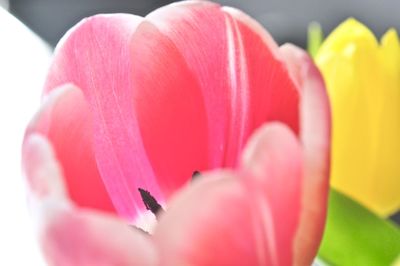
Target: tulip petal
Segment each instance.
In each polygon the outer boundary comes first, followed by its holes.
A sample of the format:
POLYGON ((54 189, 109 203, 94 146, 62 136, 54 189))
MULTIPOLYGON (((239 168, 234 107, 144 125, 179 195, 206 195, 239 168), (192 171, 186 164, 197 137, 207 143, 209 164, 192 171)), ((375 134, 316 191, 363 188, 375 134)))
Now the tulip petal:
POLYGON ((240 153, 245 143, 252 131, 266 121, 275 120, 283 121, 289 125, 297 132, 298 124, 298 94, 285 69, 277 58, 275 53, 277 46, 269 35, 254 21, 238 11, 211 3, 203 1, 185 1, 161 8, 147 16, 146 20, 150 22, 172 41, 184 58, 191 72, 195 74, 201 89, 207 114, 209 143, 209 155, 211 167, 233 166, 238 163, 240 153))
POLYGON ((249 117, 252 122, 252 131, 260 126, 267 121, 278 121, 287 124, 297 135, 299 132, 299 93, 296 85, 290 77, 285 65, 281 62, 278 48, 276 43, 265 29, 256 21, 241 11, 233 8, 223 7, 225 13, 230 15, 234 20, 241 39, 245 61, 248 80, 248 88, 250 93, 249 100, 249 108, 255 112, 249 117))
POLYGON ((280 48, 281 51, 293 78, 298 85, 301 96, 301 122, 300 135, 304 153, 304 177, 301 222, 296 247, 296 262, 300 265, 309 265, 315 257, 317 251, 321 240, 326 218, 327 200, 329 185, 330 161, 330 145, 331 135, 330 126, 331 122, 330 111, 330 106, 324 83, 320 73, 308 55, 301 49, 287 43, 280 48))
MULTIPOLYGON (((181 58, 185 61, 189 72, 193 73, 196 85, 201 89, 201 101, 204 106, 208 122, 208 135, 207 155, 209 159, 209 168, 221 167, 224 163, 224 155, 227 143, 227 135, 229 128, 231 89, 230 84, 231 80, 227 73, 228 69, 227 50, 227 35, 225 25, 225 18, 218 5, 207 1, 184 1, 168 5, 158 9, 146 16, 146 20, 157 28, 158 32, 171 41, 174 48, 178 50, 181 58)), ((163 60, 163 57, 157 60, 163 60)))
POLYGON ((45 137, 36 133, 32 133, 26 137, 23 144, 22 159, 22 164, 28 187, 30 193, 39 199, 48 198, 54 198, 59 200, 59 202, 66 202, 67 196, 64 181, 62 178, 62 171, 58 161, 56 161, 54 152, 45 137))
POLYGON ((246 149, 243 171, 239 172, 240 176, 230 172, 217 171, 211 174, 205 173, 201 177, 185 188, 172 200, 167 211, 161 218, 155 233, 155 239, 160 251, 161 262, 167 265, 290 265, 293 257, 292 250, 292 244, 296 232, 300 208, 301 162, 301 150, 295 136, 286 126, 273 124, 264 127, 254 135, 246 149))
POLYGON ((116 218, 96 212, 79 210, 53 210, 45 210, 52 213, 52 218, 48 220, 42 233, 41 238, 41 244, 47 260, 52 265, 78 265, 105 265, 122 265, 127 266, 140 265, 157 265, 157 260, 155 248, 151 242, 150 238, 145 233, 130 227, 116 218))
POLYGON ((64 190, 63 181, 60 168, 50 144, 42 135, 33 134, 26 138, 23 149, 23 162, 25 173, 27 177, 30 191, 30 201, 34 204, 40 242, 42 248, 49 264, 61 266, 74 265, 80 266, 89 265, 155 265, 157 259, 154 248, 147 236, 140 232, 132 229, 124 223, 112 216, 93 211, 88 211, 73 207, 64 190))
POLYGON ((94 134, 93 139, 95 155, 101 176, 114 205, 121 216, 133 221, 144 208, 144 205, 137 190, 139 187, 149 191, 160 201, 164 200, 154 177, 154 173, 146 155, 132 105, 134 82, 131 77, 132 65, 132 59, 130 55, 130 41, 133 34, 142 20, 140 17, 124 14, 115 14, 113 15, 98 15, 84 20, 69 31, 57 47, 54 60, 50 70, 45 89, 50 90, 61 84, 70 82, 76 84, 83 92, 88 102, 93 115, 94 134))
POLYGON ((273 238, 273 229, 268 222, 272 220, 267 203, 263 204, 264 211, 261 215, 257 206, 253 206, 249 196, 237 177, 233 174, 228 172, 218 172, 211 174, 204 173, 201 178, 186 187, 173 198, 166 213, 161 217, 154 236, 160 252, 161 265, 272 265, 271 259, 273 248, 266 247, 265 237, 273 238), (264 225, 260 216, 268 223, 264 225), (265 227, 271 230, 265 232, 265 227))
MULTIPOLYGON (((210 168, 207 151, 208 146, 207 125, 203 96, 194 74, 190 72, 188 66, 175 46, 166 36, 162 34, 150 23, 146 21, 139 26, 131 41, 131 55, 133 59, 131 75, 134 81, 133 100, 131 107, 134 111, 137 119, 141 138, 148 159, 151 163, 156 179, 166 197, 168 197, 191 178, 192 173, 196 170, 202 171, 210 168)), ((215 112, 215 117, 221 115, 215 112)))
POLYGON ((65 179, 67 189, 70 196, 73 201, 80 206, 88 207, 103 210, 109 212, 115 212, 114 208, 106 191, 97 167, 92 146, 92 124, 91 115, 87 104, 80 90, 72 85, 65 85, 54 90, 47 96, 40 110, 27 128, 26 137, 29 137, 33 133, 39 133, 47 137, 54 147, 57 158, 61 164, 65 179))
POLYGON ((255 132, 249 141, 243 155, 243 166, 245 173, 245 181, 250 187, 251 194, 254 198, 255 204, 260 199, 268 202, 270 206, 270 210, 273 221, 275 239, 276 257, 274 261, 276 265, 292 265, 298 262, 293 259, 294 247, 293 243, 299 226, 301 206, 302 164, 302 150, 297 138, 293 133, 286 125, 279 123, 271 123, 262 127, 255 132))

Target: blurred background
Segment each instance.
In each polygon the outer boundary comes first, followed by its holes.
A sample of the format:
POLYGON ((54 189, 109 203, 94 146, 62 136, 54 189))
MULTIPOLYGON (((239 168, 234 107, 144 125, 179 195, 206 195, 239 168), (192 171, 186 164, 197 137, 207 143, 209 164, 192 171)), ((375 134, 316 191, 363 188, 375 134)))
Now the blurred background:
MULTIPOLYGON (((305 45, 307 24, 314 20, 321 23, 325 33, 329 33, 338 23, 351 16, 367 24, 379 37, 390 27, 400 28, 399 12, 400 8, 400 0, 355 0, 351 1, 345 0, 339 0, 333 1, 323 0, 221 0, 215 2, 239 8, 246 12, 263 24, 279 43, 290 42, 303 46, 305 45)), ((99 13, 122 12, 135 14, 144 16, 156 8, 174 1, 158 0, 8 0, 9 11, 17 17, 51 45, 54 46, 63 34, 72 26, 84 17, 99 13)), ((7 4, 7 0, 0 0, 0 2, 7 4)))

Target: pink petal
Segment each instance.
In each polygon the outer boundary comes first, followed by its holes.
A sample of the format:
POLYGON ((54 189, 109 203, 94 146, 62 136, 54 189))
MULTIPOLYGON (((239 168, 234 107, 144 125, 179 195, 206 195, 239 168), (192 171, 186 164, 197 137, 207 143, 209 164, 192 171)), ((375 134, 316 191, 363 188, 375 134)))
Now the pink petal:
POLYGON ((274 230, 274 244, 277 256, 274 259, 274 265, 293 265, 293 244, 299 223, 301 203, 302 167, 302 152, 300 144, 294 134, 286 125, 279 123, 272 123, 262 127, 255 132, 247 145, 246 149, 243 156, 243 167, 245 170, 245 181, 250 187, 251 194, 254 199, 255 203, 259 200, 269 203, 274 230))
POLYGON ((291 265, 293 256, 293 242, 297 228, 300 211, 301 162, 301 149, 294 134, 285 126, 281 124, 272 124, 264 127, 255 133, 246 149, 244 160, 244 169, 240 172, 241 178, 230 172, 215 172, 211 174, 204 173, 200 179, 182 190, 171 202, 167 211, 161 218, 154 236, 160 252, 161 263, 168 265, 291 265))
MULTIPOLYGON (((179 51, 169 39, 163 35, 150 23, 145 22, 140 25, 135 33, 131 42, 131 48, 133 61, 131 74, 134 80, 133 101, 131 108, 135 111, 141 136, 148 160, 151 162, 154 173, 163 192, 168 197, 191 178, 192 173, 196 170, 202 170, 210 168, 207 151, 208 147, 207 124, 203 96, 195 76, 189 69, 179 51)), ((216 113, 216 117, 220 115, 216 113)))
MULTIPOLYGON (((160 220, 154 236, 157 245, 160 252, 161 265, 272 265, 270 250, 265 245, 265 233, 257 206, 253 206, 248 193, 234 174, 225 172, 217 172, 210 174, 202 174, 199 180, 185 188, 172 200, 166 213, 160 220)), ((271 220, 270 213, 266 212, 263 215, 267 222, 271 220)))
POLYGON ((108 216, 100 213, 73 209, 71 210, 46 210, 52 213, 52 217, 46 224, 41 236, 41 244, 48 262, 52 265, 62 266, 77 265, 100 265, 122 265, 130 266, 137 265, 157 265, 157 255, 154 247, 149 238, 146 234, 128 226, 114 217, 108 216))
POLYGON ((92 124, 90 112, 83 96, 79 89, 71 85, 66 85, 52 91, 47 97, 39 111, 28 127, 26 136, 30 136, 33 133, 39 133, 44 135, 51 141, 58 159, 60 161, 65 178, 68 192, 73 201, 81 206, 89 207, 110 212, 115 212, 114 208, 106 191, 98 170, 94 156, 92 146, 92 124))
POLYGON ((131 228, 114 217, 97 212, 74 208, 64 192, 61 170, 49 142, 42 136, 34 134, 26 139, 23 150, 23 163, 31 192, 30 199, 35 205, 37 227, 43 251, 49 265, 65 266, 74 265, 80 266, 89 265, 155 265, 157 260, 155 249, 147 236, 142 233, 131 228))
MULTIPOLYGON (((208 137, 207 153, 209 158, 211 168, 221 167, 225 161, 225 152, 229 143, 227 139, 229 133, 232 129, 230 123, 238 116, 231 111, 242 110, 242 99, 243 93, 235 92, 238 88, 235 76, 231 76, 228 57, 235 54, 228 54, 228 32, 226 26, 226 17, 220 9, 219 5, 205 1, 184 1, 163 7, 149 14, 145 19, 153 24, 164 37, 169 39, 172 43, 171 47, 178 50, 189 72, 193 73, 196 85, 201 91, 200 103, 200 107, 204 106, 206 118, 208 122, 208 129, 206 133, 208 137), (236 103, 230 101, 236 93, 236 103), (234 110, 232 104, 236 104, 234 110)), ((237 133, 242 130, 243 125, 236 124, 237 133)), ((169 58, 160 58, 159 60, 169 60, 169 58)))
POLYGON ((302 214, 296 247, 296 260, 299 265, 309 265, 316 255, 322 236, 325 223, 329 182, 331 126, 331 122, 330 105, 322 76, 308 55, 302 50, 292 45, 287 44, 280 48, 290 71, 301 91, 301 131, 300 136, 303 144, 305 171, 303 190, 302 209, 302 214))
POLYGON ((276 45, 266 32, 254 26, 255 22, 237 11, 219 6, 205 1, 185 1, 161 8, 150 14, 145 19, 151 23, 172 42, 182 55, 189 69, 198 81, 202 94, 208 122, 209 147, 208 151, 211 167, 232 166, 237 164, 241 150, 252 131, 266 121, 277 120, 287 123, 296 131, 298 127, 298 93, 281 62, 275 56, 276 45))
POLYGON ((119 214, 128 219, 133 220, 144 206, 137 189, 140 187, 148 190, 162 202, 162 196, 155 181, 153 170, 146 155, 134 110, 132 103, 135 82, 132 78, 132 61, 130 49, 130 40, 142 20, 139 16, 120 14, 113 15, 99 15, 86 19, 70 30, 56 49, 55 57, 46 84, 46 89, 50 90, 60 84, 72 82, 81 88, 88 102, 93 115, 94 127, 94 149, 98 167, 108 192, 119 214))
POLYGON ((223 9, 225 13, 232 17, 241 39, 245 61, 246 71, 248 77, 249 101, 249 109, 253 112, 249 115, 252 131, 260 126, 267 121, 279 121, 286 124, 297 134, 299 131, 299 113, 298 109, 299 103, 299 93, 285 66, 281 61, 277 45, 266 30, 249 16, 237 9, 224 7, 223 9))
POLYGON ((26 137, 23 144, 22 157, 22 164, 29 191, 34 197, 41 200, 45 198, 57 198, 60 202, 67 201, 67 198, 64 181, 62 178, 62 171, 58 161, 56 161, 54 152, 48 141, 45 137, 36 133, 32 133, 26 137))

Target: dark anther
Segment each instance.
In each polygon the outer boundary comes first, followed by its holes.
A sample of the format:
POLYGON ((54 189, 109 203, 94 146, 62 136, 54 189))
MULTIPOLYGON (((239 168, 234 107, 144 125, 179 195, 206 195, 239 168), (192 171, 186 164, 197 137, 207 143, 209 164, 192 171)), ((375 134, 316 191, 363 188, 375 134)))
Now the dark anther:
POLYGON ((163 211, 162 207, 152 195, 147 191, 141 188, 138 188, 139 191, 143 202, 145 205, 146 209, 151 211, 154 215, 156 215, 163 211))
POLYGON ((192 180, 193 180, 201 176, 201 173, 200 172, 196 170, 196 172, 195 170, 192 174, 192 180))

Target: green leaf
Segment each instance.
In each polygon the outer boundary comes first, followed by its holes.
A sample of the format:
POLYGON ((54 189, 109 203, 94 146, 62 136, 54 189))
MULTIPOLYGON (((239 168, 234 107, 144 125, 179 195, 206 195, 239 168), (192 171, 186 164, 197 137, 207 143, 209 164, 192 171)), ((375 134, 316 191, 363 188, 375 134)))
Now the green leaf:
POLYGON ((331 265, 361 265, 365 266, 382 265, 392 265, 400 253, 400 228, 395 224, 388 220, 384 220, 375 215, 365 208, 337 191, 331 189, 330 193, 328 215, 326 228, 321 246, 319 252, 319 256, 322 260, 331 265))
POLYGON ((323 41, 323 32, 321 27, 319 23, 315 22, 311 22, 308 28, 308 36, 307 49, 310 55, 314 58, 321 45, 323 41))

